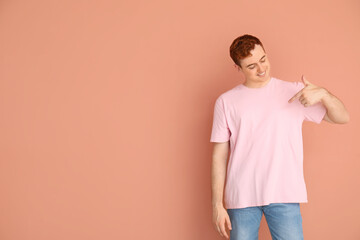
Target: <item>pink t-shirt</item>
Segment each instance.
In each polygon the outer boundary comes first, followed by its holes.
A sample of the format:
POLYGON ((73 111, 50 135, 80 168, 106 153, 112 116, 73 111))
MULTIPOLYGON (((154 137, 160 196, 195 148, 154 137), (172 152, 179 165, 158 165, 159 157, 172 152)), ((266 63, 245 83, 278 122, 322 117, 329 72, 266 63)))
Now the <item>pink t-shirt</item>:
POLYGON ((250 88, 240 84, 220 95, 215 102, 212 130, 210 142, 226 142, 230 140, 230 155, 227 168, 224 197, 225 209, 267 205, 273 203, 307 202, 307 193, 303 173, 303 153, 302 124, 304 120, 320 124, 327 110, 321 102, 308 107, 303 106, 297 98, 291 104, 287 101, 305 86, 302 82, 290 82, 271 77, 270 81, 264 86, 260 88, 250 88))

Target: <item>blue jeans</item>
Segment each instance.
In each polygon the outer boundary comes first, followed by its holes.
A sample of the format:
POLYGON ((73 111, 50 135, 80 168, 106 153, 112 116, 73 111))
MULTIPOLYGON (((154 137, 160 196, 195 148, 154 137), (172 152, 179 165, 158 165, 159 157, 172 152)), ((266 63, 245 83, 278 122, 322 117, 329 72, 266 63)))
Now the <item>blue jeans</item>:
POLYGON ((230 232, 230 240, 258 240, 258 235, 262 214, 264 213, 271 235, 273 240, 303 240, 302 216, 301 215, 299 203, 272 203, 268 205, 231 209, 227 209, 230 218, 232 229, 230 232))

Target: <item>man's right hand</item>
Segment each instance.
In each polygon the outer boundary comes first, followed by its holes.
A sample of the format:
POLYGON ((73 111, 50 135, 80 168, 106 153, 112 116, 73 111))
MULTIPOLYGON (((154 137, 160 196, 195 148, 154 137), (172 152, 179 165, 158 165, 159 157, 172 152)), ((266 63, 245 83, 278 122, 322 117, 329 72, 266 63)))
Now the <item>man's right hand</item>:
POLYGON ((232 229, 231 224, 231 222, 228 214, 225 208, 221 205, 218 206, 214 206, 213 209, 213 224, 215 228, 219 233, 222 236, 224 236, 229 239, 229 237, 226 231, 226 224, 229 230, 231 230, 232 229))

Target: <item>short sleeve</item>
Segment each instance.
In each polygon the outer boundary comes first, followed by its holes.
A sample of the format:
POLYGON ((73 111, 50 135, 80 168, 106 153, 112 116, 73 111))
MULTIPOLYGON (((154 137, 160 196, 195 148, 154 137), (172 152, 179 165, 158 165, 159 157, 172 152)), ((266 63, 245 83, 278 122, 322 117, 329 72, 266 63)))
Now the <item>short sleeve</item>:
MULTIPOLYGON (((320 102, 317 103, 311 106, 306 107, 301 104, 301 105, 303 109, 304 120, 307 121, 316 122, 314 123, 320 124, 325 115, 327 111, 327 110, 324 105, 320 102)), ((303 87, 304 89, 304 84, 301 82, 296 82, 296 86, 298 91, 300 91, 303 87)))
POLYGON ((320 123, 324 117, 327 111, 326 109, 321 102, 319 102, 311 106, 305 107, 304 108, 304 120, 306 121, 310 121, 320 124, 320 123))
POLYGON ((215 102, 213 118, 212 130, 211 135, 210 142, 225 142, 229 141, 231 133, 229 129, 228 124, 226 118, 224 107, 224 103, 222 99, 222 98, 219 97, 215 102))

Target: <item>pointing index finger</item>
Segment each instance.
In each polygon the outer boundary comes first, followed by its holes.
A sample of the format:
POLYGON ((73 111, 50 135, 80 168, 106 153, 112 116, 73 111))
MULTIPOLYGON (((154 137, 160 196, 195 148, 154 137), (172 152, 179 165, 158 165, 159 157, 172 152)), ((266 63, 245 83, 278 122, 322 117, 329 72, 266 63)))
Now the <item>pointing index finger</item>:
POLYGON ((303 90, 302 88, 300 91, 295 94, 292 98, 288 100, 289 103, 293 102, 293 100, 297 98, 302 94, 303 90))

